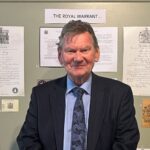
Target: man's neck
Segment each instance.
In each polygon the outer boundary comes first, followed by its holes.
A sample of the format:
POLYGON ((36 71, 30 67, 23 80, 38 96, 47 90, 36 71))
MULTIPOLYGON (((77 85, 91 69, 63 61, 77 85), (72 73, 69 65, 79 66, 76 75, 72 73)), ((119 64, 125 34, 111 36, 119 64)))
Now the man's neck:
POLYGON ((89 74, 89 75, 85 77, 81 77, 73 78, 72 77, 68 75, 69 78, 73 81, 75 85, 80 86, 88 80, 91 74, 89 74))

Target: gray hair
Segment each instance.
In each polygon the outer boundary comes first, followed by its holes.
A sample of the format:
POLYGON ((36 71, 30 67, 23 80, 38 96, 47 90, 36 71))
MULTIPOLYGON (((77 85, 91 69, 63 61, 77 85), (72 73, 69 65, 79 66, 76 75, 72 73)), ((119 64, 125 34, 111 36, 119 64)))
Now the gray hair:
POLYGON ((93 39, 94 44, 93 42, 93 44, 95 48, 99 48, 98 42, 93 29, 91 25, 89 23, 85 22, 83 22, 80 20, 74 21, 76 20, 71 20, 73 21, 69 21, 63 28, 59 37, 59 42, 57 43, 58 47, 58 51, 62 49, 64 42, 64 37, 69 36, 69 35, 73 37, 75 35, 86 32, 90 33, 93 39))

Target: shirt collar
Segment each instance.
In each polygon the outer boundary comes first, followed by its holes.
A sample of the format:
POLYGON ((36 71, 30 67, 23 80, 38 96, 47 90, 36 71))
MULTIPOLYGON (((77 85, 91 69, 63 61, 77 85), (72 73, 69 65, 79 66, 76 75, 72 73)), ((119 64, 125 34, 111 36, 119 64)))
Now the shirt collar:
MULTIPOLYGON (((90 96, 91 92, 91 87, 92 79, 92 75, 91 73, 87 81, 83 83, 80 87, 84 89, 90 96)), ((76 88, 76 86, 72 80, 67 76, 67 92, 65 93, 69 93, 75 86, 76 88)))

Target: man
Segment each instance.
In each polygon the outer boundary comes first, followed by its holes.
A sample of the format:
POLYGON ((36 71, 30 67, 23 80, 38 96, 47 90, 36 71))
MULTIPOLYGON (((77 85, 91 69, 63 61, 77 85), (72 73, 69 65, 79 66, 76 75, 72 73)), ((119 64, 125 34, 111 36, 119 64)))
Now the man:
POLYGON ((30 105, 27 114, 24 124, 17 139, 20 150, 136 150, 139 138, 139 132, 135 116, 135 111, 133 103, 133 96, 130 87, 120 82, 95 75, 92 71, 95 62, 99 60, 100 53, 98 43, 93 30, 90 24, 80 21, 71 21, 64 26, 64 27, 59 38, 58 49, 58 58, 60 62, 65 69, 67 73, 66 77, 62 77, 33 88, 30 105), (73 91, 74 87, 80 87, 84 91, 80 101, 84 107, 82 111, 82 118, 80 115, 75 119, 78 120, 82 119, 85 120, 76 125, 78 129, 76 133, 74 133, 74 114, 75 108, 76 98, 73 91), (82 123, 82 132, 79 129, 82 123))

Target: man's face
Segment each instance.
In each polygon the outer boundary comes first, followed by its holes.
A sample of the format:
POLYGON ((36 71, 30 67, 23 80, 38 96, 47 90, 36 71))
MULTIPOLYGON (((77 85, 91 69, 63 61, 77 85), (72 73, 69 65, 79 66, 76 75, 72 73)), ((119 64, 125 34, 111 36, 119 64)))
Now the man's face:
POLYGON ((67 36, 64 40, 64 44, 62 50, 61 49, 58 55, 58 57, 60 62, 64 67, 66 69, 67 73, 74 81, 78 79, 81 79, 86 80, 89 76, 92 70, 95 61, 98 61, 99 57, 99 49, 95 49, 93 45, 93 40, 91 36, 88 32, 86 32, 84 33, 79 34, 72 36, 67 36))

